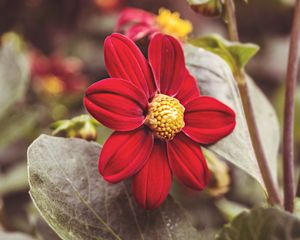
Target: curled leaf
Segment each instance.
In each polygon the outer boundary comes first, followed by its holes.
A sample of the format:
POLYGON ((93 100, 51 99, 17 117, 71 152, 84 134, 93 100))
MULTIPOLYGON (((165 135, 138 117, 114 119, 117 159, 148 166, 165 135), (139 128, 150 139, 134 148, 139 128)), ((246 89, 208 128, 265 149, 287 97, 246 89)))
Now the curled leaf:
POLYGON ((230 42, 226 40, 220 36, 216 34, 192 39, 188 41, 193 45, 202 48, 215 54, 222 58, 230 67, 233 73, 236 74, 239 70, 244 68, 247 63, 254 57, 259 50, 259 46, 251 43, 230 42))

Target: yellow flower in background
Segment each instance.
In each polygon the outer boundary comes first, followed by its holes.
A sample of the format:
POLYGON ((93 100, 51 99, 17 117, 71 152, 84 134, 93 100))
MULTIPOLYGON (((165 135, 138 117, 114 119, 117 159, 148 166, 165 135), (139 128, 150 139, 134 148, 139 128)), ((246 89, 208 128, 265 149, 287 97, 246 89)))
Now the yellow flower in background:
POLYGON ((49 94, 56 95, 62 94, 64 90, 64 85, 61 79, 53 75, 49 75, 49 76, 44 77, 43 81, 41 81, 42 89, 49 94))
POLYGON ((189 33, 191 33, 193 29, 193 27, 190 21, 181 19, 179 13, 177 12, 173 12, 173 13, 169 10, 164 8, 160 8, 158 16, 156 18, 157 25, 158 25, 162 32, 167 34, 172 35, 178 38, 183 39, 187 37, 189 33))
POLYGON ((191 22, 180 18, 180 14, 177 12, 172 12, 169 10, 164 8, 160 8, 158 15, 153 14, 149 12, 140 9, 132 8, 125 8, 120 14, 116 26, 115 30, 118 32, 124 32, 125 35, 134 41, 136 41, 146 36, 151 37, 158 32, 174 36, 175 37, 184 42, 188 36, 188 34, 192 32, 193 27, 191 22))

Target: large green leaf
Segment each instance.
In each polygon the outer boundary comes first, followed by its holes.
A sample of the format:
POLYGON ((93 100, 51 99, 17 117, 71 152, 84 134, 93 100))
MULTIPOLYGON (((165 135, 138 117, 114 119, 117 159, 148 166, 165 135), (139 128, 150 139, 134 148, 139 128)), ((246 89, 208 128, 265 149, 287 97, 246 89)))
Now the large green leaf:
MULTIPOLYGON (((202 95, 208 95, 214 97, 228 105, 234 109, 236 113, 236 118, 237 124, 235 129, 232 134, 213 145, 207 147, 220 156, 236 165, 254 178, 264 187, 264 185, 252 145, 238 89, 234 78, 231 71, 226 62, 216 55, 212 53, 190 45, 185 45, 186 64, 192 75, 196 77, 202 95)), ((277 155, 279 146, 280 136, 278 121, 276 115, 272 106, 264 95, 250 78, 248 80, 249 84, 251 99, 253 103, 255 115, 258 125, 260 135, 266 156, 269 162, 274 179, 276 179, 277 165, 277 155)))
POLYGON ((238 216, 230 223, 226 225, 223 228, 216 238, 216 240, 295 240, 300 239, 300 219, 296 217, 289 213, 283 211, 276 208, 255 208, 253 211, 247 212, 242 213, 238 216))
POLYGON ((123 183, 117 184, 109 184, 103 181, 98 172, 97 163, 99 153, 101 148, 98 144, 79 139, 67 139, 42 135, 28 148, 28 157, 30 192, 32 199, 42 215, 48 223, 57 233, 61 238, 73 240, 106 239, 141 239, 150 240, 155 239, 159 240, 170 239, 199 239, 199 235, 189 222, 181 208, 169 197, 159 209, 152 211, 147 211, 139 207, 132 198, 127 184, 123 183))
POLYGON ((7 33, 2 39, 2 43, 0 51, 0 87, 1 91, 0 98, 0 119, 7 110, 24 96, 29 76, 29 65, 25 55, 20 46, 22 43, 20 38, 16 34, 12 33, 7 33))

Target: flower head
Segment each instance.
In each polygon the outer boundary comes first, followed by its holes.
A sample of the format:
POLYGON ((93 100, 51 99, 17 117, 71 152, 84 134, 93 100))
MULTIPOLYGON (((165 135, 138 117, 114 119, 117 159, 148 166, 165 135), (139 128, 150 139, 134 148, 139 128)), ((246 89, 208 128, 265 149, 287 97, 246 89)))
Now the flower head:
POLYGON ((133 176, 132 190, 137 202, 145 208, 150 209, 159 207, 169 193, 173 174, 181 182, 192 189, 201 190, 207 185, 210 176, 207 165, 199 144, 211 144, 228 135, 235 128, 235 113, 228 107, 214 98, 200 95, 195 79, 191 76, 186 68, 181 44, 173 37, 157 33, 150 42, 148 51, 149 63, 144 57, 135 44, 128 38, 120 34, 113 34, 105 40, 104 50, 106 66, 111 78, 102 80, 93 84, 87 89, 84 102, 86 108, 94 118, 115 131, 108 139, 104 145, 99 158, 99 171, 107 182, 115 183, 133 176))
POLYGON ((171 35, 181 40, 185 40, 188 35, 193 29, 192 24, 187 20, 180 19, 180 15, 177 11, 173 13, 167 9, 160 7, 158 15, 153 14, 149 12, 140 9, 132 8, 126 8, 121 12, 116 25, 116 31, 125 30, 125 35, 134 41, 138 40, 146 36, 153 37, 154 34, 159 32, 171 35))

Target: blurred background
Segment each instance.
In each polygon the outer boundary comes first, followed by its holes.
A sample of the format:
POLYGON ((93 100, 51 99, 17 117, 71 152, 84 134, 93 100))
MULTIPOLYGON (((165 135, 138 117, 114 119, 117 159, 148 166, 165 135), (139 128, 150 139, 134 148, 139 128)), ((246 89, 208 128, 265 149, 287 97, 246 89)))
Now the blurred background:
MULTIPOLYGON (((31 202, 28 192, 26 157, 27 146, 42 133, 51 134, 50 124, 59 120, 69 119, 85 113, 82 102, 83 95, 87 86, 100 79, 107 77, 103 56, 103 42, 106 36, 113 32, 118 14, 126 7, 137 7, 157 14, 160 7, 180 12, 182 18, 190 20, 194 27, 193 36, 216 33, 226 36, 226 26, 221 19, 203 17, 193 12, 185 0, 32 0, 0 0, 0 149, 0 229, 15 232, 22 232, 38 239, 59 239, 43 221, 31 202)), ((282 119, 283 89, 288 51, 289 36, 294 0, 250 0, 248 4, 243 1, 236 1, 238 24, 242 42, 250 42, 258 44, 262 49, 246 68, 248 72, 272 102, 278 112, 279 119, 282 119)), ((228 220, 234 212, 246 207, 250 207, 260 202, 265 197, 253 181, 233 167, 217 161, 212 161, 217 173, 209 190, 199 194, 181 188, 175 184, 173 195, 189 210, 190 218, 199 229, 206 229, 208 236, 228 220), (184 196, 197 194, 193 199, 184 196), (248 184, 249 188, 242 187, 241 184, 248 184)), ((296 118, 296 149, 300 148, 300 118, 298 110, 296 118)), ((98 141, 102 142, 109 132, 100 126, 98 130, 98 141)), ((52 126, 59 126, 62 133, 73 123, 64 121, 52 126)), ((298 85, 297 96, 297 109, 300 110, 300 89, 298 85)), ((142 39, 137 43, 145 50, 146 39, 142 39)), ((79 133, 68 133, 68 136, 77 136, 79 133)))

